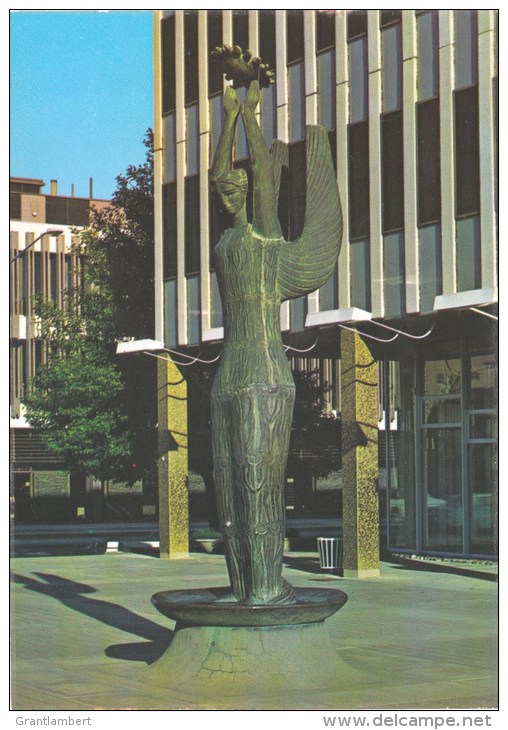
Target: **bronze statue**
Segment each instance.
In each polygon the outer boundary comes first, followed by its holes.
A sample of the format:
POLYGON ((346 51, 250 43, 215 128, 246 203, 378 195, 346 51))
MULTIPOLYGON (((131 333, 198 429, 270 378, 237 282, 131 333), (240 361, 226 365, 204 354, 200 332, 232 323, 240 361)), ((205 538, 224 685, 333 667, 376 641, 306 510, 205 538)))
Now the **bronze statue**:
POLYGON ((224 349, 212 390, 212 428, 216 498, 229 575, 234 596, 242 603, 261 604, 293 601, 293 588, 281 577, 285 527, 284 482, 293 410, 295 386, 280 332, 280 306, 282 301, 312 292, 327 281, 337 261, 342 235, 342 218, 336 181, 326 129, 319 127, 307 127, 307 192, 304 230, 295 242, 284 241, 277 213, 281 161, 284 156, 285 144, 275 141, 270 155, 255 116, 262 86, 269 85, 271 73, 266 65, 236 47, 216 49, 216 53, 233 85, 227 88, 224 97, 225 120, 211 172, 212 183, 231 224, 215 248, 216 267, 224 314, 224 349), (248 178, 245 170, 232 168, 232 151, 237 121, 240 113, 245 127, 253 174, 253 218, 248 222, 246 208, 248 178), (248 88, 244 103, 239 101, 235 88, 241 86, 248 88))

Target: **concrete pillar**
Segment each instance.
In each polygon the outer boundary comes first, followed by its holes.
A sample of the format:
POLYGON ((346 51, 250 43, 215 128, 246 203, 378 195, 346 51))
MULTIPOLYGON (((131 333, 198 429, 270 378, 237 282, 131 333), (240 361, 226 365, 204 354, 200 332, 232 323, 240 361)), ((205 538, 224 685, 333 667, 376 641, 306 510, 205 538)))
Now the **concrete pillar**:
POLYGON ((343 565, 344 577, 363 578, 379 576, 379 519, 377 486, 378 480, 378 457, 377 434, 378 412, 377 383, 378 366, 361 336, 349 331, 341 330, 341 393, 343 502, 343 565))
POLYGON ((160 558, 187 558, 189 554, 189 524, 187 479, 188 475, 187 384, 177 366, 168 358, 166 362, 158 359, 158 471, 159 493, 160 558))

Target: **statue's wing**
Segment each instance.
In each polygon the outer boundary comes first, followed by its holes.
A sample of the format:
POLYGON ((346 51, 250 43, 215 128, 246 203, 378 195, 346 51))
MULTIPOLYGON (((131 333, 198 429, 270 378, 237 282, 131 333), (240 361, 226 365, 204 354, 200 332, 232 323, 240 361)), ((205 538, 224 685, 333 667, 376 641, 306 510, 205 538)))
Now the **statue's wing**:
POLYGON ((282 168, 284 167, 289 168, 289 160, 288 145, 280 140, 276 139, 272 141, 271 155, 273 176, 275 196, 275 200, 278 201, 279 196, 282 168))
POLYGON ((306 192, 306 207, 303 232, 300 237, 293 242, 284 242, 279 249, 278 268, 279 289, 283 300, 297 297, 314 291, 326 282, 332 273, 337 261, 342 238, 342 213, 333 163, 326 129, 319 126, 306 127, 307 163, 306 192))

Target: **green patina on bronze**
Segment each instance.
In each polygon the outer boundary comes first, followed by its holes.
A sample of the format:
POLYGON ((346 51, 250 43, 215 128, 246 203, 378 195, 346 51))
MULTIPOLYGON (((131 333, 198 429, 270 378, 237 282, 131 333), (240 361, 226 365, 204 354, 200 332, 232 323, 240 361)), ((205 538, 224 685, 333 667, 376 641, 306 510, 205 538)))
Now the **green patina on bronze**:
POLYGON ((342 236, 342 215, 327 131, 319 126, 306 128, 307 160, 307 191, 304 230, 297 240, 290 242, 284 240, 277 214, 277 204, 282 162, 287 155, 286 144, 275 141, 270 155, 255 116, 260 94, 260 83, 266 86, 266 67, 262 68, 239 48, 216 49, 215 54, 233 85, 227 88, 224 97, 225 120, 211 172, 211 179, 221 205, 231 222, 215 249, 216 267, 224 314, 224 349, 212 390, 212 427, 215 484, 218 510, 232 590, 237 600, 245 603, 260 604, 294 600, 292 587, 281 577, 285 520, 284 481, 293 409, 295 387, 280 332, 280 304, 285 300, 310 293, 325 283, 335 268, 342 236), (233 168, 232 153, 236 124, 242 114, 251 160, 253 179, 253 221, 247 221, 246 205, 248 180, 245 171, 233 168), (245 102, 240 104, 235 87, 248 86, 245 102))

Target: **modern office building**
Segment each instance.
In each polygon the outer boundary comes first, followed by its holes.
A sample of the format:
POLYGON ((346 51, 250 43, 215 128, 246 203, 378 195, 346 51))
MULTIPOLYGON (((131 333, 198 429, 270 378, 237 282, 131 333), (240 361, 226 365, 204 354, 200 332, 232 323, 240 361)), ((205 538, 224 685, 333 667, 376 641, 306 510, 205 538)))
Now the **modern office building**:
MULTIPOLYGON (((274 69, 275 84, 262 92, 259 121, 268 145, 276 138, 288 144, 288 169, 281 185, 278 211, 285 236, 293 241, 301 231, 305 201, 305 126, 319 124, 328 128, 344 216, 343 242, 336 272, 319 291, 281 306, 281 326, 285 343, 318 362, 337 379, 333 408, 342 411, 347 337, 366 345, 377 370, 377 433, 381 467, 377 477, 382 519, 387 518, 387 549, 422 554, 491 557, 497 552, 497 51, 497 13, 492 10, 304 10, 246 11, 167 10, 155 12, 155 206, 156 228, 156 335, 181 363, 196 355, 210 360, 219 354, 224 331, 212 251, 220 236, 220 222, 212 203, 209 174, 222 123, 224 78, 209 58, 212 49, 225 43, 251 49, 274 69)), ((237 131, 234 165, 248 169, 248 151, 241 121, 237 131)), ((361 500, 356 506, 358 523, 362 522, 361 500)), ((361 458, 356 478, 361 482, 361 458)))
POLYGON ((45 362, 47 354, 39 336, 34 310, 35 299, 38 295, 64 306, 65 291, 81 285, 83 281, 83 260, 71 251, 75 228, 89 225, 91 207, 99 208, 108 205, 109 201, 71 196, 59 195, 57 181, 51 180, 49 194, 42 194, 44 180, 10 177, 10 365, 11 493, 15 520, 22 522, 48 522, 66 520, 88 516, 89 501, 84 482, 73 484, 70 475, 47 450, 40 435, 30 428, 24 416, 23 398, 30 381, 39 365, 45 362))

